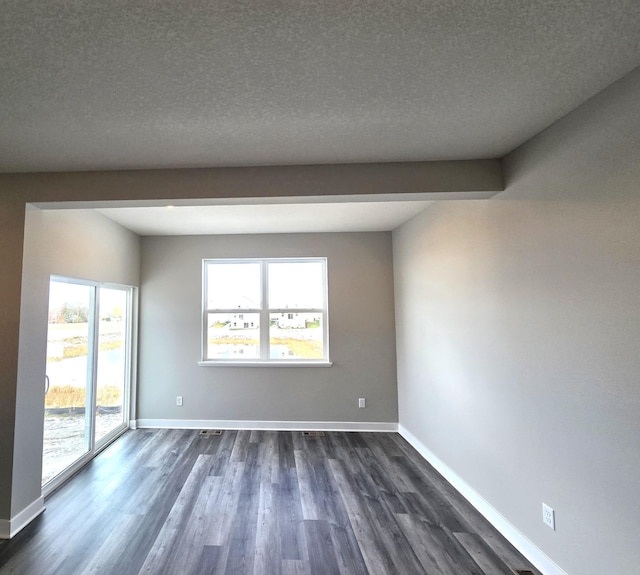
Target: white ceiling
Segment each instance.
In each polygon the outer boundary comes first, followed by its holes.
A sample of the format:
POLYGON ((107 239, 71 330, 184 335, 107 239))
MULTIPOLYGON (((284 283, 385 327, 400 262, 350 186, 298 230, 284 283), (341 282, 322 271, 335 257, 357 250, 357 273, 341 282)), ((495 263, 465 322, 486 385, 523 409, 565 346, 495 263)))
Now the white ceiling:
POLYGON ((636 0, 295 0, 212 0, 205 2, 166 0, 85 0, 81 1, 3 0, 0 21, 0 172, 69 171, 187 167, 368 162, 490 158, 502 156, 640 64, 640 2, 636 0))
POLYGON ((236 205, 110 208, 96 210, 139 235, 209 235, 214 234, 348 232, 391 231, 427 207, 432 202, 422 201, 406 201, 402 202, 315 203, 236 205))

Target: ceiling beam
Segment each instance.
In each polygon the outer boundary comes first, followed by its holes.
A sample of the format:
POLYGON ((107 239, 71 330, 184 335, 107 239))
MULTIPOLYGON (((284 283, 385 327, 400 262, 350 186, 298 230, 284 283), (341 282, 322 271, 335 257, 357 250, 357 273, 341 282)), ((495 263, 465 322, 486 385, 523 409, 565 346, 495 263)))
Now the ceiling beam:
POLYGON ((501 160, 485 160, 325 165, 250 167, 223 168, 17 174, 0 174, 0 193, 19 193, 27 203, 58 208, 109 207, 144 205, 162 205, 169 201, 177 205, 188 205, 227 203, 290 202, 295 198, 298 202, 339 201, 368 201, 462 199, 486 199, 504 190, 501 160))

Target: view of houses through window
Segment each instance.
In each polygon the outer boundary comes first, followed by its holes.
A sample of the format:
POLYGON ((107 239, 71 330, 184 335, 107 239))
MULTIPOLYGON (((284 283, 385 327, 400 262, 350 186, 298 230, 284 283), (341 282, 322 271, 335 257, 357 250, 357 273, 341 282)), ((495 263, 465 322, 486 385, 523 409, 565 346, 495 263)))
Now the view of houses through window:
POLYGON ((209 362, 273 362, 328 361, 326 258, 295 259, 204 260, 204 330, 203 360, 209 362))

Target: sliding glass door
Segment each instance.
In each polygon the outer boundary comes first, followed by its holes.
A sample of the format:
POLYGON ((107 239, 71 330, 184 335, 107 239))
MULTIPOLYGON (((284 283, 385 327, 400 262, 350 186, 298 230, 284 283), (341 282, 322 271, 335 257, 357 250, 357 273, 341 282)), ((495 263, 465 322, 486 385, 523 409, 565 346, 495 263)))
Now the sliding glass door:
POLYGON ((45 409, 43 455, 43 485, 90 451, 91 447, 89 439, 90 418, 86 417, 86 403, 91 390, 92 364, 89 349, 93 346, 91 326, 93 322, 94 290, 92 286, 51 281, 50 285, 45 396, 45 409))
POLYGON ((52 278, 50 282, 45 398, 42 484, 47 487, 59 482, 92 457, 94 453, 125 429, 128 424, 128 402, 130 378, 132 288, 84 282, 65 278, 52 278))
POLYGON ((98 290, 99 314, 97 350, 97 362, 95 414, 95 442, 99 445, 101 441, 124 424, 124 400, 127 389, 127 368, 128 364, 127 329, 128 290, 101 287, 98 290))

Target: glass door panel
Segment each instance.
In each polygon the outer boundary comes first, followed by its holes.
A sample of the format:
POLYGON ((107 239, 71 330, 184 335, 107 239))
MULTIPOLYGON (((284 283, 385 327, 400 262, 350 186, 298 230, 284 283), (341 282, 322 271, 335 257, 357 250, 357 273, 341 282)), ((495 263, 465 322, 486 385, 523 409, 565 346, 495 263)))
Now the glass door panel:
POLYGON ((99 311, 97 369, 95 442, 98 443, 113 431, 121 427, 125 423, 124 412, 124 401, 126 385, 127 361, 128 290, 100 287, 98 291, 99 311))
POLYGON ((44 484, 90 451, 91 408, 87 398, 91 396, 92 366, 90 351, 93 345, 91 328, 94 290, 91 286, 51 281, 50 286, 45 393, 45 403, 42 483, 44 484))
POLYGON ((45 384, 45 401, 42 484, 45 490, 53 488, 87 461, 100 449, 127 427, 127 409, 128 403, 131 342, 129 330, 132 320, 132 288, 112 286, 63 278, 51 278, 50 285, 47 353, 45 384))

